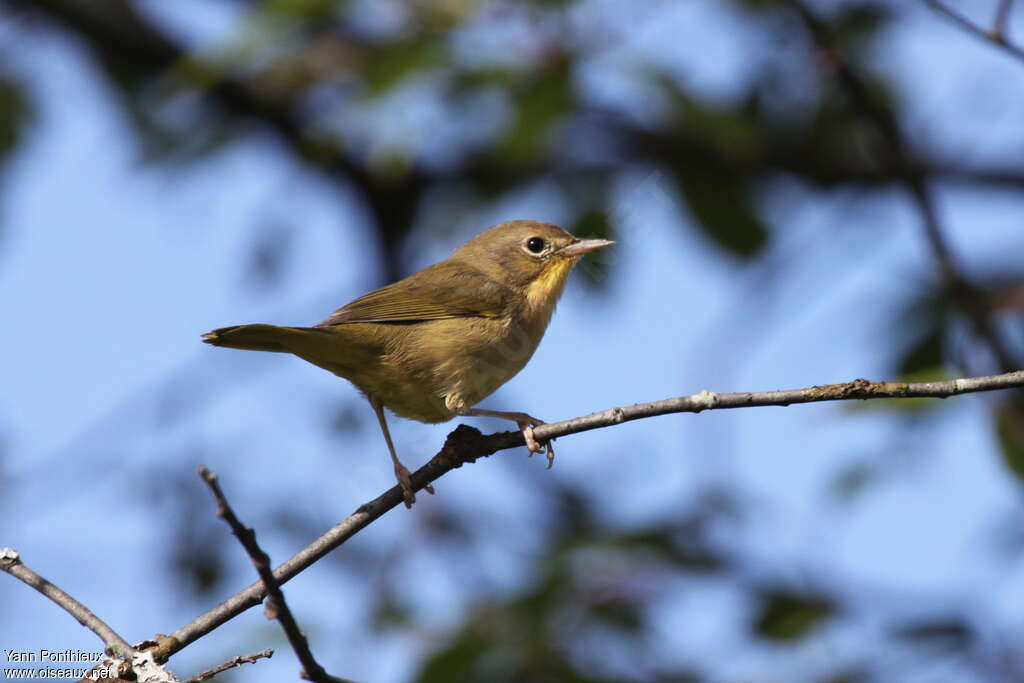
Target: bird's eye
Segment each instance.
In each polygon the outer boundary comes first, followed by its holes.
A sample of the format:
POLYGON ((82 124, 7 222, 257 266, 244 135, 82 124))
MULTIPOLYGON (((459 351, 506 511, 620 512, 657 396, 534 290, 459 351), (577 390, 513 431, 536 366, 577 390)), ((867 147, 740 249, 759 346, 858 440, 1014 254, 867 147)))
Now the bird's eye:
POLYGON ((547 245, 546 241, 542 238, 538 237, 532 237, 527 240, 525 244, 528 251, 534 254, 538 254, 542 253, 547 245))

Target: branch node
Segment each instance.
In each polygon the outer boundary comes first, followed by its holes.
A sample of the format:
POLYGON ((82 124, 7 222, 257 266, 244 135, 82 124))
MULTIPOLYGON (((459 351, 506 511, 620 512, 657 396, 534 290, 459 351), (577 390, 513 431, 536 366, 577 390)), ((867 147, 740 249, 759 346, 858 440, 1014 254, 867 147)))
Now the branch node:
POLYGON ((0 549, 0 568, 6 569, 20 563, 20 555, 15 549, 8 547, 0 549))
POLYGON ((170 657, 174 653, 181 649, 179 642, 176 638, 158 633, 151 639, 138 644, 138 649, 151 652, 157 662, 166 662, 170 657))
POLYGON ((698 412, 709 409, 714 409, 718 404, 719 397, 717 393, 705 389, 695 394, 694 399, 697 406, 696 412, 698 412))
POLYGON ((480 448, 485 438, 478 429, 464 424, 459 424, 447 437, 442 448, 432 460, 438 464, 453 468, 460 468, 463 464, 475 462, 478 457, 492 453, 493 449, 480 448))

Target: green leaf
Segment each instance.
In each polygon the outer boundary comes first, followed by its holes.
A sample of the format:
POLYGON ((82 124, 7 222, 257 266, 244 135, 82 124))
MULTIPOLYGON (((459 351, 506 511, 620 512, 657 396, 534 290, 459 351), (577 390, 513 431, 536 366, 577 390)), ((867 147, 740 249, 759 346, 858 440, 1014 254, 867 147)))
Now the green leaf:
POLYGON ((421 73, 441 62, 442 53, 438 40, 435 36, 419 34, 408 40, 397 42, 382 48, 374 54, 364 73, 370 95, 379 95, 394 87, 406 79, 417 73, 421 73))
POLYGON ((32 108, 24 90, 19 83, 7 78, 4 74, 0 73, 0 160, 16 147, 20 141, 25 128, 32 120, 32 108))
POLYGON ((436 653, 425 661, 415 680, 422 681, 439 681, 450 682, 472 680, 472 673, 494 644, 483 636, 476 629, 467 628, 445 648, 436 653))
POLYGON ((906 349, 899 361, 899 372, 901 377, 915 376, 925 372, 932 373, 941 372, 944 358, 944 328, 939 317, 935 316, 927 329, 923 331, 919 339, 906 349))
POLYGON ((832 23, 832 34, 837 45, 847 57, 859 50, 870 47, 873 40, 893 16, 889 9, 878 4, 865 4, 847 5, 841 8, 832 23))
POLYGON ((1024 479, 1024 401, 1016 399, 1004 402, 998 408, 995 414, 995 428, 1004 463, 1009 470, 1020 479, 1024 479))
POLYGON ((260 9, 264 14, 295 19, 315 19, 328 17, 337 12, 342 5, 347 4, 347 0, 265 0, 260 9))
POLYGON ((831 601, 822 596, 803 594, 787 590, 769 589, 762 592, 760 596, 761 603, 752 625, 754 632, 764 638, 771 640, 793 642, 800 640, 808 635, 826 619, 834 614, 836 610, 831 601))
POLYGON ((768 230, 753 208, 746 189, 738 177, 725 171, 715 173, 706 167, 699 170, 676 169, 675 176, 679 190, 695 218, 708 236, 718 245, 735 255, 747 258, 755 256, 763 250, 768 241, 768 230))
POLYGON ((640 632, 644 625, 643 613, 639 605, 620 598, 604 600, 590 605, 589 612, 593 618, 625 632, 640 632))
POLYGON ((534 77, 521 84, 514 101, 515 110, 513 118, 498 144, 497 158, 512 166, 526 165, 537 158, 552 128, 570 109, 573 103, 573 89, 571 79, 571 64, 566 60, 558 60, 534 77))

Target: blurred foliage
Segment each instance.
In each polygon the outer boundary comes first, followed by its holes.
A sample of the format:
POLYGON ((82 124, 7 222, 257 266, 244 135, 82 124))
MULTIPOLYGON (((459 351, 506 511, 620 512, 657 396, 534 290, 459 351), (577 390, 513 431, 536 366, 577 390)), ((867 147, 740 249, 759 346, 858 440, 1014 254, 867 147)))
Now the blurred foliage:
POLYGON ((833 614, 835 608, 828 597, 799 593, 779 588, 769 588, 761 591, 759 597, 760 605, 753 626, 754 633, 766 639, 780 641, 795 641, 805 638, 824 620, 833 614))
MULTIPOLYGON (((708 533, 727 513, 725 507, 697 506, 671 521, 635 530, 614 529, 599 521, 592 501, 580 490, 554 486, 550 499, 558 513, 546 542, 534 561, 537 569, 519 590, 503 598, 488 597, 470 609, 466 619, 441 647, 425 660, 416 680, 424 681, 673 681, 702 680, 686 663, 650 660, 645 654, 651 651, 660 631, 656 608, 676 590, 678 574, 704 576, 724 571, 731 562, 708 533)), ((472 545, 472 534, 455 530, 464 523, 455 522, 440 535, 453 534, 459 545, 472 545)), ((410 628, 409 620, 379 619, 384 628, 410 628)), ((386 601, 381 610, 389 614, 393 606, 386 601)))
MULTIPOLYGON (((791 1, 737 0, 722 4, 766 36, 785 36, 769 54, 750 52, 751 74, 727 95, 711 95, 652 60, 631 72, 646 96, 603 100, 586 87, 585 76, 629 26, 605 26, 591 33, 574 25, 577 1, 477 2, 470 0, 388 3, 335 0, 233 0, 240 17, 237 33, 223 45, 187 45, 135 0, 0 0, 0 7, 26 31, 54 31, 79 43, 128 123, 142 158, 153 164, 198 163, 224 147, 267 135, 280 143, 296 166, 350 192, 365 205, 379 243, 381 280, 395 279, 406 271, 398 256, 408 235, 430 225, 440 197, 457 196, 462 216, 541 183, 553 189, 567 206, 567 225, 578 234, 614 237, 622 228, 609 204, 615 181, 642 167, 663 176, 697 229, 718 252, 742 264, 765 256, 779 232, 767 223, 765 189, 784 179, 816 192, 903 188, 907 167, 941 176, 944 170, 926 149, 908 148, 909 159, 899 159, 880 121, 902 121, 902 97, 871 48, 902 10, 895 4, 866 0, 814 4, 827 45, 817 44, 791 1), (426 131, 399 131, 394 110, 408 105, 404 96, 440 112, 426 131), (870 102, 858 102, 842 77, 844 66, 855 70, 870 102)), ((669 626, 660 611, 711 585, 733 591, 747 608, 746 635, 734 649, 798 648, 838 628, 872 644, 855 610, 857 598, 836 583, 765 576, 756 558, 721 540, 725 529, 748 524, 737 491, 709 493, 635 528, 618 528, 602 518, 589 493, 553 489, 546 497, 550 527, 537 531, 541 542, 517 589, 507 593, 476 592, 460 623, 435 641, 417 668, 420 681, 716 681, 689 661, 692 653, 658 651, 659 643, 680 641, 671 631, 707 615, 681 612, 669 626)), ((896 661, 932 664, 943 657, 966 655, 979 677, 1012 668, 980 640, 978 623, 935 612, 911 623, 895 613, 880 628, 894 638, 855 649, 850 661, 834 661, 825 672, 794 669, 792 680, 903 680, 886 667, 896 661)), ((894 317, 878 346, 898 377, 936 378, 977 365, 961 352, 965 316, 948 288, 930 280, 894 317)), ((223 536, 195 498, 180 492, 164 500, 179 525, 169 563, 203 593, 224 589, 223 536)), ((334 561, 373 595, 372 623, 381 631, 416 632, 422 624, 387 570, 393 563, 354 541, 334 561)), ((13 68, 0 72, 0 163, 25 142, 32 111, 33 75, 13 68)), ((253 231, 249 283, 270 288, 287 272, 291 227, 268 222, 253 231)), ((438 513, 421 532, 459 564, 468 563, 488 521, 438 513)), ((993 422, 1010 472, 1024 476, 1024 405, 1013 399, 993 409, 993 422)), ((983 285, 984 305, 1020 324, 1024 272, 983 285)), ((834 489, 849 499, 880 479, 877 463, 861 460, 841 472, 834 489)), ((281 515, 274 528, 309 539, 318 525, 281 515)), ((605 283, 613 262, 589 259, 585 267, 594 282, 605 283)), ((334 431, 353 429, 355 421, 348 415, 332 423, 334 431)))
POLYGON ((1024 480, 1024 399, 1018 398, 1003 401, 999 404, 995 414, 996 431, 1006 467, 1019 479, 1024 480))

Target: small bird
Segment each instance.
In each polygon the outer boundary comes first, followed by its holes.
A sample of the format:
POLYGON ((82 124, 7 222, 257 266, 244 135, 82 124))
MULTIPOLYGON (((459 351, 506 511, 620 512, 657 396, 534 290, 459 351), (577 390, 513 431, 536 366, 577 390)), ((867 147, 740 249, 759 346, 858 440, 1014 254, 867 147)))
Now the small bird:
POLYGON ((457 416, 487 416, 515 420, 531 452, 543 452, 532 430, 544 422, 524 413, 489 410, 473 407, 522 370, 540 343, 572 267, 583 254, 615 243, 604 239, 579 239, 553 224, 518 219, 491 227, 456 249, 449 258, 346 304, 314 327, 287 327, 264 324, 248 324, 219 328, 203 335, 204 343, 239 349, 290 353, 352 382, 368 398, 379 422, 407 508, 415 502, 409 470, 398 459, 383 412, 385 406, 398 416, 429 423, 445 422, 457 416))

